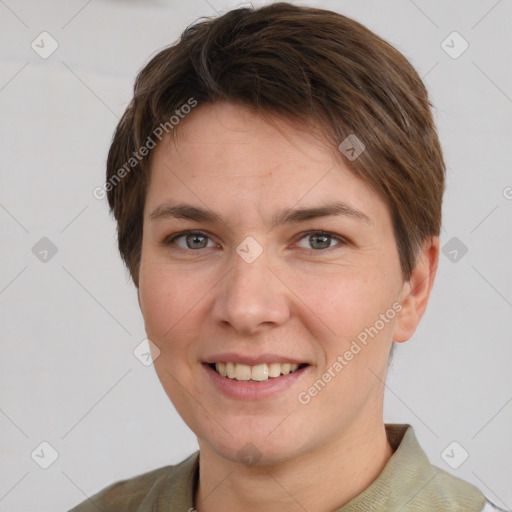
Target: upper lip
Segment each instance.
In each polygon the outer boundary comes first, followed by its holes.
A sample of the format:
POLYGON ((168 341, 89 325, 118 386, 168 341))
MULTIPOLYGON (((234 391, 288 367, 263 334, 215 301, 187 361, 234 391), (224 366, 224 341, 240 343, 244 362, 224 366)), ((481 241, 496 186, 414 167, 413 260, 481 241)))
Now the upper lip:
POLYGON ((221 353, 210 356, 203 361, 205 364, 209 364, 221 362, 231 362, 239 364, 243 364, 253 366, 265 363, 267 364, 274 363, 310 364, 305 361, 294 357, 283 355, 270 353, 266 353, 258 355, 244 355, 236 353, 225 353, 221 353))

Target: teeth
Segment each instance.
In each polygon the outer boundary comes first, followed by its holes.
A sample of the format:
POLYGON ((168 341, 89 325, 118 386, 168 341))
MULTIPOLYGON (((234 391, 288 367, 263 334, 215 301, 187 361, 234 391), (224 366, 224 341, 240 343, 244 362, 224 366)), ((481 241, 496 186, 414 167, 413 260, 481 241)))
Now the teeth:
POLYGON ((279 377, 281 373, 281 364, 279 363, 270 363, 268 366, 268 373, 269 377, 276 378, 274 377, 279 377))
POLYGON ((236 364, 235 367, 235 379, 241 381, 246 381, 251 379, 251 366, 243 364, 236 364))
POLYGON ((271 363, 267 365, 266 363, 252 366, 230 362, 220 362, 215 364, 216 371, 222 376, 241 381, 247 381, 251 380, 256 381, 265 381, 270 378, 274 378, 294 372, 299 366, 298 364, 286 363, 271 363))
POLYGON ((290 363, 286 363, 281 365, 281 373, 284 375, 286 375, 290 373, 291 369, 291 365, 290 363))
POLYGON ((231 363, 226 363, 226 373, 227 377, 231 378, 235 378, 235 364, 230 362, 231 363))
POLYGON ((268 380, 269 373, 267 364, 262 364, 251 367, 251 378, 252 380, 261 381, 268 380))
POLYGON ((215 366, 217 371, 221 376, 226 377, 227 375, 226 364, 222 362, 221 363, 217 363, 215 366))

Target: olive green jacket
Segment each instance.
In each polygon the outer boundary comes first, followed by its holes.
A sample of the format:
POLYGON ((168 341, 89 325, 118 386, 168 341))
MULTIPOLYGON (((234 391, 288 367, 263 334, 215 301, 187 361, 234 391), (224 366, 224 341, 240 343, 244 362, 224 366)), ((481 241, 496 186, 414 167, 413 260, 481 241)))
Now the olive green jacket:
MULTIPOLYGON (((395 511, 408 512, 488 512, 501 510, 489 502, 478 488, 432 465, 416 439, 413 429, 410 425, 386 424, 386 432, 394 453, 378 477, 361 493, 340 508, 332 512, 361 512, 380 511, 391 512, 395 511)), ((194 508, 194 494, 197 484, 199 464, 199 450, 179 464, 167 466, 121 481, 113 483, 74 508, 69 512, 192 512, 194 508)))

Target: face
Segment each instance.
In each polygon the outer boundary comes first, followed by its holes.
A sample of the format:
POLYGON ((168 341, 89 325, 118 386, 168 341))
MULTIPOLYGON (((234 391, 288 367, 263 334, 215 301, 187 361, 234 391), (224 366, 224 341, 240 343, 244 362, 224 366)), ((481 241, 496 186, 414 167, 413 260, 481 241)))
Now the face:
POLYGON ((400 328, 400 303, 407 284, 403 282, 390 214, 382 198, 348 169, 341 155, 307 131, 278 118, 274 127, 250 111, 228 103, 198 106, 181 123, 176 141, 165 139, 153 151, 150 183, 145 204, 139 286, 139 300, 148 337, 154 345, 154 365, 162 385, 182 418, 198 437, 199 445, 235 462, 248 455, 267 463, 289 460, 340 440, 345 434, 382 418, 383 386, 391 343, 400 328))

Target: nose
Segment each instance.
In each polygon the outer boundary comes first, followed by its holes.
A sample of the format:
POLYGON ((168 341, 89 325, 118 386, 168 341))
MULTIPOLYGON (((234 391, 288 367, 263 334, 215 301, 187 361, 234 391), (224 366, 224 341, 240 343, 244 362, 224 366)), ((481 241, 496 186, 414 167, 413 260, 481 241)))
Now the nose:
POLYGON ((235 250, 229 262, 231 269, 216 289, 216 294, 213 307, 213 317, 217 324, 229 325, 240 333, 245 335, 254 334, 260 330, 278 326, 283 324, 290 318, 290 309, 289 290, 278 276, 278 272, 271 267, 271 262, 265 250, 255 261, 247 262, 235 250))

